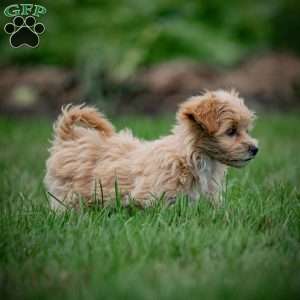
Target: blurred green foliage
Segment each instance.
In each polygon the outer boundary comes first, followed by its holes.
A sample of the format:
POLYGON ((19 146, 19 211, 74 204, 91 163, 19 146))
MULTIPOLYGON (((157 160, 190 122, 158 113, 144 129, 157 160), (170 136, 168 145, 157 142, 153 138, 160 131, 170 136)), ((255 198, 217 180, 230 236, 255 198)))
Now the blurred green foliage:
MULTIPOLYGON (((86 1, 76 0, 58 0, 54 1, 38 1, 48 9, 47 15, 39 18, 46 26, 46 31, 41 38, 39 49, 13 49, 9 46, 8 37, 4 32, 0 35, 1 51, 0 63, 40 63, 66 65, 72 65, 88 61, 96 61, 104 64, 122 77, 132 73, 137 67, 149 65, 174 58, 190 58, 203 61, 207 63, 222 65, 232 65, 247 55, 254 52, 272 49, 287 49, 300 53, 300 40, 298 36, 300 29, 300 0, 247 0, 243 1, 233 0, 205 0, 200 1, 172 0, 108 0, 100 1, 90 0, 86 1)), ((13 1, 1 1, 2 10, 13 1)), ((9 19, 3 15, 1 22, 2 27, 9 19)))

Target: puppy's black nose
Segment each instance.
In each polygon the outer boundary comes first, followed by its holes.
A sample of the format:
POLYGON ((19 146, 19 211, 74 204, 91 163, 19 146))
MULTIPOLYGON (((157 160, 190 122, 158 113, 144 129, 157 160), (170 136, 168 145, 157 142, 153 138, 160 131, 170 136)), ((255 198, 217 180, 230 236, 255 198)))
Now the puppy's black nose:
POLYGON ((250 145, 248 150, 250 154, 252 154, 254 157, 256 155, 259 149, 257 149, 259 148, 253 145, 250 145))

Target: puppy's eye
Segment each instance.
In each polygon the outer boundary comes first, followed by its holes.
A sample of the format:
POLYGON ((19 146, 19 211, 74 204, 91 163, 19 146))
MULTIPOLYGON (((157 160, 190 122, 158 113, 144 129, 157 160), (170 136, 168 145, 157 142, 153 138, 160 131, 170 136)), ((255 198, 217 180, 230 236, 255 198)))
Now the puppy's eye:
POLYGON ((237 134, 237 129, 234 127, 230 127, 232 128, 229 128, 226 132, 227 135, 231 137, 237 134))

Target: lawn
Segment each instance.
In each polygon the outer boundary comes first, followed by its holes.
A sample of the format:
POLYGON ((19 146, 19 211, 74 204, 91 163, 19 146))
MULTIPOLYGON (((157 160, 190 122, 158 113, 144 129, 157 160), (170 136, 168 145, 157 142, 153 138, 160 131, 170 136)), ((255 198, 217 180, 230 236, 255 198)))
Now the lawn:
MULTIPOLYGON (((295 115, 278 115, 262 116, 258 119, 254 134, 260 141, 261 150, 256 160, 244 169, 230 171, 227 182, 226 202, 223 207, 215 209, 203 202, 190 206, 182 199, 172 207, 159 206, 145 210, 107 209, 91 209, 57 215, 49 210, 42 183, 49 139, 51 135, 51 122, 46 120, 18 120, 0 119, 0 206, 1 210, 0 225, 0 277, 1 299, 146 299, 299 299, 300 295, 300 149, 300 118, 295 115)), ((149 119, 142 117, 128 118, 117 121, 119 129, 126 124, 139 136, 145 138, 154 138, 167 133, 171 125, 171 118, 149 119)))

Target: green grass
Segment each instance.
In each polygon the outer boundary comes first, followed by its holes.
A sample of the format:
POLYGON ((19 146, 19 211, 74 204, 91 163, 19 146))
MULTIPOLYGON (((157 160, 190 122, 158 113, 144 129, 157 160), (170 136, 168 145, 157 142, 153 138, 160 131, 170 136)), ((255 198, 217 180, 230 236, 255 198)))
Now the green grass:
MULTIPOLYGON (((106 209, 91 209, 57 215, 49 210, 42 184, 51 126, 49 121, 0 119, 0 198, 1 202, 0 233, 0 279, 1 299, 136 299, 300 299, 300 189, 300 162, 299 158, 300 140, 300 119, 296 116, 261 116, 253 133, 260 140, 261 150, 256 160, 243 170, 230 170, 225 206, 216 210, 203 202, 195 206, 187 206, 183 200, 168 208, 160 206, 144 210, 106 209)), ((137 135, 146 138, 155 138, 167 132, 172 122, 168 119, 150 120, 139 117, 119 120, 118 126, 129 125, 137 135)))

